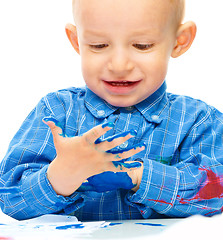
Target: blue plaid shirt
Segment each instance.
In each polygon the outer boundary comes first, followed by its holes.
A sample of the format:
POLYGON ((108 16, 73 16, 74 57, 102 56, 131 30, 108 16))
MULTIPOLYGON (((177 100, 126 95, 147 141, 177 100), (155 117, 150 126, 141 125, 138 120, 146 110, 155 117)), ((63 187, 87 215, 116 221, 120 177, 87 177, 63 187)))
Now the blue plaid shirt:
POLYGON ((49 213, 68 214, 74 214, 80 220, 117 220, 130 219, 172 217, 184 217, 196 214, 210 216, 223 211, 223 188, 222 184, 223 178, 223 115, 214 108, 198 100, 183 96, 174 95, 166 92, 166 82, 157 91, 144 101, 132 107, 122 108, 111 106, 92 92, 87 88, 71 88, 48 94, 38 104, 28 116, 11 142, 7 154, 0 164, 0 204, 3 211, 7 214, 18 219, 25 219, 49 213), (144 163, 144 171, 140 187, 137 192, 123 189, 101 193, 93 192, 74 192, 70 197, 64 197, 56 194, 46 176, 47 168, 56 155, 53 139, 50 130, 41 120, 49 115, 57 119, 62 125, 67 135, 77 136, 81 135, 93 127, 106 121, 113 122, 115 127, 105 135, 105 137, 132 129, 137 130, 137 136, 127 141, 128 146, 141 142, 146 143, 146 150, 135 155, 132 160, 140 158, 144 163))

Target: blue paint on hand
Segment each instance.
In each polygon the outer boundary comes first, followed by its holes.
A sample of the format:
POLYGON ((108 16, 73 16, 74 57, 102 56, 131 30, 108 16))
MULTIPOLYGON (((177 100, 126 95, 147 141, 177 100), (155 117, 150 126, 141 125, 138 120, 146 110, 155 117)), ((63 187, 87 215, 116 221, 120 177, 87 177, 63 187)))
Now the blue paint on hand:
POLYGON ((113 141, 113 140, 118 138, 121 137, 125 137, 129 134, 130 134, 134 137, 136 136, 137 132, 134 130, 131 130, 127 131, 117 134, 114 135, 102 140, 103 139, 99 138, 95 141, 95 144, 99 144, 99 143, 107 141, 109 142, 113 141))
MULTIPOLYGON (((82 183, 78 190, 79 191, 90 191, 103 192, 115 190, 120 189, 133 189, 136 185, 132 183, 132 180, 126 172, 103 172, 103 173, 95 175, 87 179, 89 181, 82 183)), ((129 168, 137 168, 141 167, 141 162, 134 162, 128 163, 126 158, 119 161, 113 161, 114 167, 122 169, 122 167, 129 168)), ((102 142, 106 141, 110 142, 120 137, 124 137, 130 134, 134 137, 136 136, 137 132, 133 130, 123 132, 107 138, 103 140, 100 138, 95 141, 95 144, 98 144, 102 142)), ((140 143, 131 147, 120 149, 119 146, 107 151, 107 153, 117 154, 117 158, 119 158, 118 154, 134 149, 139 148, 145 146, 145 143, 140 143)), ((67 136, 61 123, 52 116, 43 118, 44 121, 47 122, 51 121, 58 127, 62 130, 62 134, 58 134, 63 137, 67 137, 67 136)), ((114 124, 110 122, 105 122, 107 123, 102 124, 102 128, 108 127, 113 128, 114 124)), ((61 226, 61 230, 62 228, 64 226, 61 226)), ((74 227, 77 225, 73 226, 74 227)))
MULTIPOLYGON (((130 168, 128 169, 133 168, 137 168, 141 167, 141 163, 139 162, 134 162, 128 163, 128 159, 123 159, 119 161, 113 161, 113 163, 116 168, 120 167, 121 170, 123 168, 121 167, 130 168)), ((137 144, 136 144, 130 147, 123 149, 114 150, 114 149, 107 151, 109 153, 116 154, 118 157, 118 154, 128 151, 132 149, 138 149, 136 148, 146 147, 145 143, 139 143, 137 144)))
POLYGON ((140 143, 136 144, 132 146, 126 148, 120 149, 114 148, 105 152, 109 153, 118 154, 128 151, 132 149, 138 149, 136 148, 146 147, 145 143, 140 143))
POLYGON ((100 174, 98 174, 88 178, 88 182, 84 182, 79 188, 78 191, 82 192, 84 191, 88 191, 103 192, 115 190, 123 188, 124 189, 131 189, 136 186, 132 182, 132 180, 126 172, 112 172, 108 171, 110 172, 104 172, 100 174))
POLYGON ((122 167, 129 168, 127 169, 134 168, 138 168, 142 166, 142 164, 140 162, 134 161, 130 163, 127 162, 126 159, 122 159, 124 160, 117 161, 113 161, 114 166, 117 168, 119 167, 122 171, 122 167))
POLYGON ((105 122, 107 123, 102 124, 102 128, 108 127, 113 128, 114 127, 114 123, 110 122, 105 122))
POLYGON ((45 117, 42 119, 46 122, 52 121, 50 122, 52 122, 58 127, 62 130, 62 133, 58 135, 65 137, 66 137, 62 124, 56 119, 52 117, 45 117))

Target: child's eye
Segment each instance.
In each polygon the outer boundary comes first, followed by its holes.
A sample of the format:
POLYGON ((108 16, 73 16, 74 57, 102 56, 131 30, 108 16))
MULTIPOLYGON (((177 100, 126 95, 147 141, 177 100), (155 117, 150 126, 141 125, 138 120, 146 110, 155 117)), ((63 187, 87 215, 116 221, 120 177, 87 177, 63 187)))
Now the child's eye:
POLYGON ((134 47, 140 50, 147 50, 151 49, 154 45, 155 44, 133 44, 134 47))
POLYGON ((90 48, 98 50, 108 47, 108 44, 97 44, 93 45, 90 45, 90 48))

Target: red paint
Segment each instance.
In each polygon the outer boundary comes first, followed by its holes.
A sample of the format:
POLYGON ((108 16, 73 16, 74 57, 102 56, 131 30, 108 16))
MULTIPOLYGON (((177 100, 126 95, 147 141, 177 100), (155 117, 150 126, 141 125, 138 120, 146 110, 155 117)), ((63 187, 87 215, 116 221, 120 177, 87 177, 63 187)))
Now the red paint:
POLYGON ((171 203, 169 203, 163 200, 147 199, 149 201, 153 201, 159 203, 167 204, 173 206, 173 204, 171 203))
MULTIPOLYGON (((207 175, 207 179, 206 180, 202 185, 202 186, 198 192, 193 198, 189 199, 184 199, 182 198, 178 201, 182 204, 187 204, 191 201, 196 200, 200 201, 204 200, 208 200, 216 198, 223 198, 223 185, 220 183, 223 183, 223 176, 218 176, 210 169, 203 169, 199 168, 200 171, 205 171, 207 175)), ((217 210, 204 214, 206 215, 213 214, 219 212, 219 210, 217 210)), ((213 208, 208 207, 204 207, 200 209, 210 210, 213 208)), ((220 210, 222 212, 223 210, 223 206, 220 210)), ((181 196, 177 195, 178 198, 181 198, 179 197, 181 196)))
MULTIPOLYGON (((193 198, 189 199, 184 199, 179 196, 181 195, 177 195, 177 197, 180 203, 183 204, 187 204, 191 201, 196 200, 200 201, 213 199, 216 198, 223 198, 223 176, 218 176, 210 169, 205 169, 199 168, 200 171, 202 171, 206 172, 207 177, 205 181, 206 182, 203 182, 200 189, 196 195, 193 198)), ((171 203, 169 203, 163 200, 147 199, 149 201, 154 201, 154 202, 167 204, 173 206, 173 204, 171 203)), ((200 209, 210 210, 213 208, 208 207, 204 207, 200 209)), ((217 211, 210 212, 204 215, 208 215, 217 212, 219 212, 219 210, 216 210, 217 211)), ((220 210, 222 213, 223 211, 223 206, 220 210)))
POLYGON ((221 178, 214 173, 211 169, 200 169, 198 170, 205 171, 206 171, 207 175, 207 179, 204 184, 204 186, 203 186, 195 197, 194 199, 198 199, 207 200, 215 198, 222 198, 223 194, 223 186, 220 184, 223 182, 223 178, 221 178))
POLYGON ((205 200, 209 200, 215 198, 222 198, 223 196, 223 186, 221 183, 223 182, 223 178, 222 176, 220 177, 215 174, 211 169, 203 169, 199 168, 200 171, 204 171, 207 173, 207 177, 206 181, 201 185, 203 185, 199 191, 196 195, 196 196, 190 199, 179 199, 180 203, 185 204, 193 200, 201 200, 199 201, 205 200))
MULTIPOLYGON (((215 210, 216 211, 209 212, 205 214, 206 216, 210 214, 214 214, 219 212, 219 210, 215 210)), ((220 210, 222 213, 223 211, 223 206, 220 210)))

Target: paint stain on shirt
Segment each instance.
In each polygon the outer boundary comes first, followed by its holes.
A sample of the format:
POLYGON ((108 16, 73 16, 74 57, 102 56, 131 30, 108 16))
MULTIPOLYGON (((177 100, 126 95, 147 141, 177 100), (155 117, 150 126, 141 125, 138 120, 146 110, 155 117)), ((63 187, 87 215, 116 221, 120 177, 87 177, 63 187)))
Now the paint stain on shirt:
MULTIPOLYGON (((180 195, 177 195, 177 197, 180 203, 183 204, 188 204, 192 201, 197 200, 197 201, 210 200, 216 198, 223 198, 223 176, 219 176, 210 169, 199 168, 200 171, 202 171, 206 172, 206 180, 202 184, 198 192, 193 198, 187 199, 181 198, 180 195)), ((153 199, 148 199, 146 200, 156 202, 158 203, 165 204, 173 206, 173 204, 160 199, 161 200, 153 199)), ((217 210, 218 211, 214 211, 204 214, 207 215, 214 213, 219 211, 217 210)), ((211 208, 203 206, 203 209, 209 210, 211 208)), ((222 212, 223 212, 223 207, 219 210, 222 212)))
POLYGON ((206 180, 202 185, 202 186, 198 192, 193 198, 189 199, 180 199, 180 203, 184 204, 194 200, 200 200, 200 201, 204 200, 208 200, 216 198, 222 198, 223 196, 223 186, 222 184, 223 180, 223 176, 218 176, 210 169, 205 169, 199 168, 200 171, 205 171, 207 175, 207 179, 206 180))

